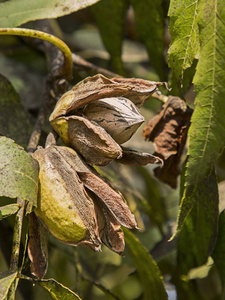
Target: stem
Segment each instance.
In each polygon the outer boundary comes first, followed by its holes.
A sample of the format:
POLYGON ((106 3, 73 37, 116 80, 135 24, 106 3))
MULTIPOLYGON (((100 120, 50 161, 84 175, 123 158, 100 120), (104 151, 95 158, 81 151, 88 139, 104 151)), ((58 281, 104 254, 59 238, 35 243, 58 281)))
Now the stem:
POLYGON ((63 73, 68 80, 69 82, 72 78, 72 70, 73 66, 72 55, 70 50, 68 46, 61 40, 53 35, 41 31, 29 29, 19 28, 0 28, 0 35, 11 35, 24 36, 29 37, 36 38, 47 41, 59 48, 63 53, 64 57, 63 73))
POLYGON ((18 270, 19 255, 20 249, 20 245, 22 229, 23 218, 25 206, 25 201, 22 199, 18 198, 17 201, 17 202, 20 206, 20 208, 16 215, 16 220, 14 226, 14 231, 12 249, 12 253, 10 265, 10 270, 14 272, 18 270))
POLYGON ((84 68, 89 69, 97 73, 100 73, 108 77, 123 77, 113 72, 109 71, 106 69, 99 67, 92 63, 91 63, 80 56, 74 53, 72 53, 72 59, 74 64, 78 66, 80 66, 84 68))

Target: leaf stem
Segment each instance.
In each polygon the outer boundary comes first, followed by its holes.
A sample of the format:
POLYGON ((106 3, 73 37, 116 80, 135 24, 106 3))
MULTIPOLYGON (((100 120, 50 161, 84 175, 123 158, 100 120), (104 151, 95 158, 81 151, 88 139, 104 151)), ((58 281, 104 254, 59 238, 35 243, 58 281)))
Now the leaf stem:
POLYGON ((61 40, 53 35, 50 34, 42 31, 35 30, 22 28, 0 28, 0 35, 9 35, 24 36, 29 37, 36 38, 47 41, 59 48, 63 53, 64 57, 63 73, 66 79, 69 81, 72 79, 72 70, 73 66, 72 55, 70 50, 68 46, 61 40))
POLYGON ((18 270, 19 255, 20 249, 20 245, 22 229, 23 218, 25 206, 25 202, 23 199, 19 198, 18 197, 17 202, 20 206, 20 208, 17 213, 16 216, 16 218, 14 226, 14 231, 12 247, 12 253, 10 265, 10 270, 14 272, 18 270))

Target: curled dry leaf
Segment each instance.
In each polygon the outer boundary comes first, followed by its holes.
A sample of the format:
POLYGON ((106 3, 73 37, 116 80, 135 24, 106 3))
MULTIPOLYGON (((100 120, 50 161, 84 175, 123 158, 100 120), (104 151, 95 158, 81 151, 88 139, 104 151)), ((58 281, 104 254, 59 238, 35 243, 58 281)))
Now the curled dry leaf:
POLYGON ((150 163, 153 164, 161 164, 162 167, 163 165, 163 160, 160 158, 156 156, 152 155, 148 153, 145 153, 130 149, 122 147, 123 152, 122 157, 117 160, 119 162, 125 165, 130 165, 135 166, 142 165, 146 165, 150 163))
POLYGON ((76 85, 69 91, 63 95, 57 104, 49 119, 52 126, 62 139, 66 145, 72 147, 80 153, 89 164, 104 165, 115 159, 119 159, 122 155, 121 144, 129 140, 144 120, 138 109, 162 83, 158 82, 153 82, 140 79, 113 78, 109 79, 100 74, 95 76, 87 78, 76 85))
POLYGON ((134 217, 131 213, 121 194, 113 189, 104 181, 89 167, 85 163, 73 149, 66 147, 52 146, 45 149, 40 148, 33 154, 34 158, 38 160, 40 167, 40 173, 39 177, 40 183, 40 190, 37 207, 34 212, 42 221, 47 228, 55 237, 64 242, 73 245, 85 245, 90 247, 96 251, 100 251, 102 242, 106 244, 111 250, 121 253, 124 248, 124 242, 122 233, 120 227, 122 225, 131 228, 136 228, 136 223, 134 217))
POLYGON ((164 160, 164 166, 161 168, 156 168, 154 171, 156 176, 162 181, 170 185, 171 187, 176 188, 177 184, 177 178, 180 173, 180 159, 186 142, 188 129, 190 125, 190 121, 192 110, 186 105, 185 101, 177 97, 169 96, 167 102, 163 106, 160 112, 151 120, 148 123, 144 129, 143 134, 144 139, 147 140, 152 141, 155 148, 155 153, 153 154, 158 156, 164 160))

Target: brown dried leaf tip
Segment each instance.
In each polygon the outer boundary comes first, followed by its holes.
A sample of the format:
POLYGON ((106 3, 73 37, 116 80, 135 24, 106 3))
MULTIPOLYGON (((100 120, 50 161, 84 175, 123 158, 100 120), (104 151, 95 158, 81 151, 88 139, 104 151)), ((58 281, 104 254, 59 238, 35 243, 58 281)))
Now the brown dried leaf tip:
MULTIPOLYGON (((109 79, 100 74, 95 76, 87 78, 76 85, 61 97, 50 117, 50 123, 66 145, 72 147, 82 155, 87 163, 93 165, 107 165, 111 160, 116 159, 122 163, 123 151, 120 145, 129 140, 139 127, 144 121, 139 109, 150 96, 162 83, 158 82, 153 82, 140 79, 113 78, 109 79)), ((127 156, 126 154, 126 163, 128 163, 127 156)))
POLYGON ((169 96, 167 102, 163 105, 161 110, 155 117, 148 122, 143 131, 143 136, 145 140, 152 141, 155 148, 155 152, 154 155, 158 156, 163 159, 164 163, 163 167, 159 167, 154 170, 155 176, 164 182, 168 184, 173 188, 177 188, 177 178, 180 173, 180 159, 186 142, 188 129, 190 125, 190 119, 192 114, 192 110, 186 105, 185 101, 177 97, 169 96))
POLYGON ((40 167, 39 179, 40 185, 39 192, 38 203, 35 213, 40 219, 49 231, 58 239, 70 245, 86 245, 97 251, 101 251, 102 242, 112 250, 118 253, 122 253, 124 249, 124 238, 121 226, 122 225, 128 228, 136 228, 136 223, 135 219, 123 197, 119 192, 115 190, 101 178, 88 166, 84 162, 76 152, 72 149, 67 147, 50 146, 45 149, 40 148, 33 154, 34 158, 38 160, 40 167))

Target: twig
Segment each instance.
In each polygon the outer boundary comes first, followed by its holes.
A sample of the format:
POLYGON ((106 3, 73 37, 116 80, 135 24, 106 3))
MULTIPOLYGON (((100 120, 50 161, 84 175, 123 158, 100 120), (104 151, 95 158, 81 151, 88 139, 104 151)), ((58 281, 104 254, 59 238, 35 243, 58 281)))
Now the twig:
POLYGON ((98 288, 106 294, 110 295, 112 297, 116 300, 120 300, 120 298, 118 297, 110 291, 110 290, 105 287, 100 283, 92 280, 82 275, 81 274, 81 278, 86 281, 90 283, 98 288))
POLYGON ((121 76, 106 69, 96 66, 96 65, 89 62, 80 56, 74 53, 72 53, 72 59, 75 66, 77 65, 82 67, 88 69, 92 70, 97 73, 100 73, 108 77, 121 77, 121 76))

